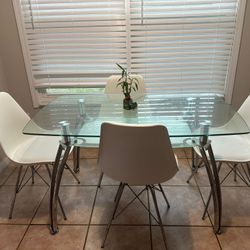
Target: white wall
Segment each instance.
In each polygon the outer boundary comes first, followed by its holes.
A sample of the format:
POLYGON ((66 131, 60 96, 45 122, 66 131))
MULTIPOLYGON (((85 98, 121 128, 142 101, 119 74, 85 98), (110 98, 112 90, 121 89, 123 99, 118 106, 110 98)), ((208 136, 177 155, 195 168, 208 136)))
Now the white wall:
POLYGON ((33 108, 30 90, 29 87, 21 46, 14 13, 14 9, 12 4, 12 0, 0 0, 0 57, 1 57, 8 88, 8 91, 14 98, 22 107, 28 114, 32 115, 36 112, 33 108))
POLYGON ((243 30, 240 49, 237 68, 233 93, 232 103, 235 108, 241 107, 240 106, 244 101, 250 93, 250 1, 247 1, 247 5, 245 15, 243 30))
MULTIPOLYGON (((6 76, 5 78, 4 70, 1 58, 1 55, 0 58, 0 93, 1 91, 8 92, 7 83, 6 76)), ((4 167, 5 168, 8 163, 7 159, 4 154, 1 148, 0 149, 0 173, 4 167)))
POLYGON ((0 91, 4 91, 6 92, 8 91, 7 84, 6 75, 5 77, 3 65, 2 60, 0 55, 0 91))

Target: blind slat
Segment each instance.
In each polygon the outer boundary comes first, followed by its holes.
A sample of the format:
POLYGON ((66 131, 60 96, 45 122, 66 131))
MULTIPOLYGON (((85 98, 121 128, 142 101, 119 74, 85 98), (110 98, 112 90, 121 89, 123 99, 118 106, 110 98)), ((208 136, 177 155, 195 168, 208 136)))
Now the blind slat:
POLYGON ((77 86, 89 84, 95 86, 104 85, 107 77, 111 74, 119 73, 115 63, 120 63, 130 69, 132 73, 138 73, 143 75, 147 90, 154 91, 161 89, 165 91, 186 91, 223 93, 228 72, 228 67, 234 42, 236 22, 239 0, 226 0, 222 1, 210 0, 116 0, 103 1, 97 0, 19 0, 21 4, 21 12, 23 17, 25 34, 33 75, 35 88, 54 86, 77 86))

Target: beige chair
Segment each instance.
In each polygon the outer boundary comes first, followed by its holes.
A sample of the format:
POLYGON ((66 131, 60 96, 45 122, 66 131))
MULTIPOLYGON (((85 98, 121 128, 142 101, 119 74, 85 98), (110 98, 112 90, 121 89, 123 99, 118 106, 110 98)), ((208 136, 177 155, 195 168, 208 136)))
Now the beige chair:
POLYGON ((165 247, 166 245, 166 239, 156 199, 155 190, 159 190, 163 195, 169 208, 169 204, 160 184, 170 179, 176 174, 178 170, 176 158, 173 152, 167 129, 163 126, 159 125, 130 125, 103 123, 101 127, 101 133, 99 154, 98 165, 103 173, 109 177, 120 182, 120 186, 115 199, 116 202, 113 214, 107 227, 106 234, 102 244, 103 248, 112 222, 114 218, 125 186, 136 185, 141 185, 145 186, 145 190, 150 190, 157 215, 159 225, 160 225, 165 247))
MULTIPOLYGON (((29 122, 30 118, 12 97, 8 93, 0 92, 0 145, 10 161, 19 167, 18 174, 14 191, 14 196, 10 207, 9 218, 11 219, 12 217, 16 196, 26 183, 31 179, 34 184, 34 174, 37 173, 48 186, 50 184, 36 171, 44 164, 51 178, 51 173, 49 167, 54 162, 56 155, 60 138, 61 137, 40 136, 26 135, 22 133, 23 127, 29 122), (24 178, 27 172, 28 168, 31 168, 32 175, 23 183, 24 178), (21 178, 23 167, 26 166, 23 176, 21 178)), ((60 199, 59 198, 59 203, 65 220, 66 216, 63 210, 60 199)), ((65 167, 72 172, 68 165, 65 167)), ((72 173, 78 182, 79 184, 79 181, 76 176, 72 173)))

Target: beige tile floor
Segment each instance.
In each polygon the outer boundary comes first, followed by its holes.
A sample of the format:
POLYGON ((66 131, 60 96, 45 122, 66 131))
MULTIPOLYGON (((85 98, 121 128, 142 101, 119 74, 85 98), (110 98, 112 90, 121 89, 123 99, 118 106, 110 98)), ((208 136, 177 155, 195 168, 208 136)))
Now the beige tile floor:
MULTIPOLYGON (((80 249, 93 250, 100 249, 107 222, 114 204, 113 200, 119 183, 104 176, 101 189, 96 188, 100 171, 97 167, 97 152, 93 150, 85 150, 81 156, 85 157, 81 161, 81 170, 78 176, 82 184, 77 184, 67 170, 64 174, 60 194, 68 219, 64 221, 59 210, 59 224, 60 230, 57 235, 51 236, 48 229, 48 214, 49 188, 36 176, 34 186, 30 182, 18 195, 12 221, 7 218, 17 172, 16 167, 10 166, 0 173, 0 249, 60 249, 80 249)), ((205 169, 200 169, 194 178, 187 185, 186 181, 190 173, 190 151, 186 150, 176 150, 179 160, 179 172, 172 180, 162 184, 170 202, 171 208, 167 208, 162 196, 158 193, 158 201, 167 239, 168 249, 172 250, 211 249, 250 249, 250 194, 248 189, 240 180, 234 181, 231 175, 222 187, 223 203, 222 235, 214 235, 212 228, 212 209, 209 207, 209 215, 205 220, 201 219, 204 207, 204 201, 208 195, 209 189, 205 169)), ((136 201, 115 219, 109 233, 105 249, 109 250, 152 249, 164 249, 162 238, 159 227, 154 221, 149 219, 148 212, 136 201)), ((133 197, 129 190, 125 190, 120 206, 125 206, 127 201, 133 197)), ((47 174, 46 170, 41 168, 38 172, 47 179, 47 174)), ((228 172, 224 166, 221 173, 222 177, 228 172)), ((147 193, 140 198, 147 203, 147 193)), ((139 192, 142 187, 135 187, 135 191, 139 192)))

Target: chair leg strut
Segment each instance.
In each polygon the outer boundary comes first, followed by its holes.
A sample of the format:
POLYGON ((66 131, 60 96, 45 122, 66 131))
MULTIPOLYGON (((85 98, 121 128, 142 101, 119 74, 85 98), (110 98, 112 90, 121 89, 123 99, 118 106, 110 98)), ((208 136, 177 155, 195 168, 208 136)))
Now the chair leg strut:
POLYGON ((116 202, 118 196, 122 186, 122 182, 120 182, 117 192, 115 197, 114 202, 116 202))
POLYGON ((98 185, 98 188, 100 188, 103 177, 103 172, 101 172, 98 183, 97 187, 98 185))
POLYGON ((20 179, 23 167, 22 164, 19 169, 17 178, 15 186, 14 194, 13 201, 12 199, 9 215, 9 219, 12 219, 12 216, 15 203, 17 193, 18 193, 20 179))
POLYGON ((151 192, 151 193, 153 200, 153 201, 155 208, 159 223, 162 234, 163 239, 165 247, 166 250, 167 250, 167 244, 166 237, 163 226, 159 210, 156 197, 154 188, 153 188, 150 186, 148 186, 151 192))
POLYGON ((162 184, 158 184, 158 185, 163 196, 167 204, 167 207, 170 208, 170 204, 163 189, 161 185, 162 184))
POLYGON ((109 223, 106 229, 105 236, 101 246, 101 248, 105 248, 104 247, 107 237, 109 231, 112 223, 112 221, 115 216, 115 214, 117 210, 119 204, 123 191, 126 184, 124 183, 122 183, 119 193, 117 196, 116 202, 115 205, 112 216, 110 219, 109 223))
POLYGON ((32 184, 34 184, 34 178, 35 170, 34 166, 31 166, 32 176, 32 184))

